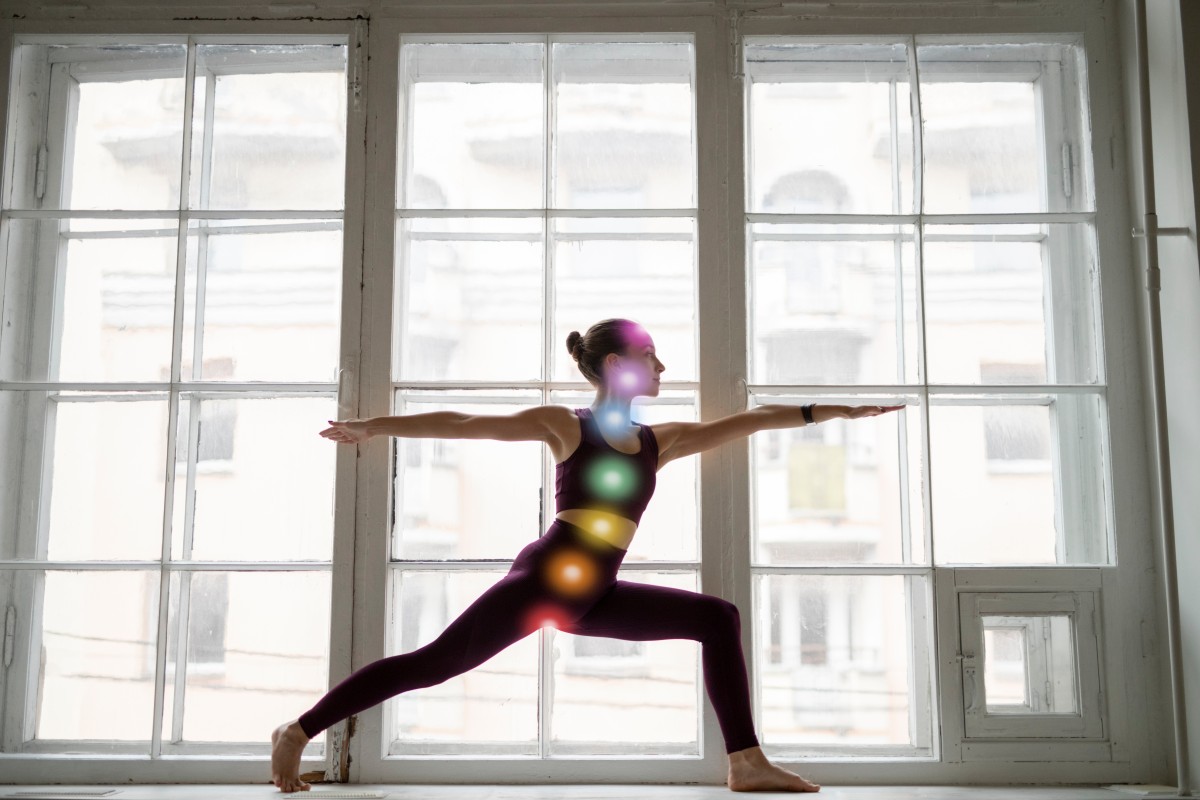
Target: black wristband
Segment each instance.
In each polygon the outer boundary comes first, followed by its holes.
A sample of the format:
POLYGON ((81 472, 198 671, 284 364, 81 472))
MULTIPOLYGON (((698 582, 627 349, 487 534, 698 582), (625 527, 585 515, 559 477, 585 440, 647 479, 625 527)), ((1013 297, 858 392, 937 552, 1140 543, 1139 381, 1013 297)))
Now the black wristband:
POLYGON ((813 424, 814 422, 813 414, 814 402, 809 404, 806 404, 801 407, 804 419, 807 424, 813 424))

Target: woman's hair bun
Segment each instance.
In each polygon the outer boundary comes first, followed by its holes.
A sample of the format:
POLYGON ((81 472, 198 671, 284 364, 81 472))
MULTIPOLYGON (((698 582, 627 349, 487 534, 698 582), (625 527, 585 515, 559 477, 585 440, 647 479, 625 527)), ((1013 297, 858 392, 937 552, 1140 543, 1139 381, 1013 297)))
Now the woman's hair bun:
POLYGON ((582 335, 577 331, 573 331, 568 334, 566 342, 568 350, 573 357, 578 359, 577 349, 582 348, 582 335))

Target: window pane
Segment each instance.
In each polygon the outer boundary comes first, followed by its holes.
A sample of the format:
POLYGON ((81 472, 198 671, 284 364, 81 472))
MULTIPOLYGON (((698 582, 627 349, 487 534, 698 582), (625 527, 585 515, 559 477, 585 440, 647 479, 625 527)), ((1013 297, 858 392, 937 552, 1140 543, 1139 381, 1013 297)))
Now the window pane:
POLYGON ((334 397, 270 397, 248 398, 239 393, 182 393, 178 435, 172 554, 176 559, 219 560, 330 560, 332 551, 336 445, 318 435, 326 420, 337 416, 334 397), (187 425, 195 417, 197 425, 187 425))
POLYGON ((231 368, 219 374, 220 379, 243 381, 336 381, 341 330, 342 235, 340 221, 192 220, 189 225, 184 322, 182 380, 214 380, 219 376, 204 373, 205 364, 228 363, 231 368))
MULTIPOLYGON (((535 441, 504 441, 488 439, 435 438, 426 436, 396 438, 394 450, 394 522, 391 546, 391 559, 451 559, 510 558, 540 535, 539 489, 542 485, 543 443, 535 441)), ((536 392, 507 392, 498 397, 495 392, 465 391, 449 396, 440 392, 397 392, 395 414, 405 416, 446 411, 493 416, 508 416, 538 403, 536 392)))
POLYGON ((924 162, 924 211, 930 213, 992 213, 1083 210, 1094 208, 1083 109, 1085 91, 1080 48, 1065 44, 1002 44, 919 44, 917 51, 921 80, 924 162))
MULTIPOLYGON (((538 712, 539 636, 527 635, 473 669, 435 685, 398 695, 384 702, 384 740, 387 755, 478 753, 482 747, 490 754, 538 756, 539 729, 538 712)), ((392 581, 388 655, 413 652, 433 641, 473 602, 506 574, 498 570, 448 571, 390 570, 392 581)))
POLYGON ((545 141, 542 43, 479 43, 402 41, 400 63, 401 86, 397 202, 398 208, 544 208, 545 141))
POLYGON ((912 132, 906 47, 902 44, 814 44, 749 37, 744 45, 745 69, 748 80, 748 211, 771 213, 912 213, 912 132))
MULTIPOLYGON (((564 632, 547 627, 548 644, 552 649, 554 662, 551 729, 553 755, 699 755, 700 693, 702 689, 701 643, 684 638, 637 641, 564 632)), ((697 592, 697 573, 638 573, 618 572, 618 580, 697 592)))
POLYGON ((696 265, 694 220, 673 218, 612 219, 556 219, 554 229, 555 319, 553 368, 555 380, 583 380, 582 375, 564 344, 570 330, 586 331, 594 322, 613 317, 635 320, 652 333, 659 358, 664 365, 663 381, 696 380, 696 265))
POLYGON ((47 440, 53 442, 52 460, 44 472, 48 482, 41 487, 43 496, 48 495, 49 516, 44 522, 47 559, 157 559, 161 556, 167 404, 165 395, 130 396, 119 399, 82 395, 57 395, 46 404, 47 440))
POLYGON ((116 382, 160 380, 164 369, 169 373, 176 264, 177 221, 173 220, 48 220, 14 219, 5 221, 1 247, 5 263, 3 325, 0 329, 0 379, 116 382))
POLYGON ((346 103, 346 49, 344 45, 258 45, 198 45, 193 114, 190 206, 194 208, 233 209, 343 209, 346 103))
POLYGON ((1080 225, 929 226, 923 241, 927 373, 931 383, 1096 383, 1099 376, 1097 358, 1096 265, 1091 228, 1080 225))
POLYGON ((692 46, 690 42, 642 42, 555 42, 552 47, 555 101, 554 208, 695 208, 692 46))
POLYGON ((157 571, 90 571, 3 572, 0 581, 12 584, 20 597, 36 597, 41 611, 41 628, 33 630, 34 656, 36 687, 27 686, 31 696, 33 740, 101 740, 144 741, 148 745, 152 730, 159 579, 157 571))
POLYGON ((929 636, 928 585, 925 576, 756 575, 754 580, 758 619, 756 643, 762 695, 760 705, 762 735, 776 745, 795 745, 797 753, 845 754, 875 751, 897 755, 931 755, 932 710, 929 683, 929 636))
POLYGON ((1075 648, 1071 615, 1056 615, 1019 616, 981 615, 984 638, 985 664, 984 682, 987 714, 1077 714, 1075 648))
POLYGON ((401 219, 397 239, 393 357, 395 380, 535 380, 541 377, 543 316, 543 223, 541 219, 401 219))
MULTIPOLYGON (((910 398, 912 410, 852 421, 831 420, 821 424, 760 432, 752 437, 752 473, 755 477, 755 563, 763 565, 827 565, 869 563, 899 564, 924 563, 924 539, 920 495, 920 418, 915 396, 910 398)), ((822 398, 818 402, 840 404, 871 404, 886 402, 872 398, 822 398)), ((785 399, 759 395, 755 399, 760 406, 785 399)), ((888 403, 904 403, 904 398, 889 398, 888 403)), ((803 401, 788 399, 789 406, 803 401)))
POLYGON ((749 226, 751 268, 752 382, 795 384, 883 384, 917 381, 916 277, 912 226, 817 225, 780 225, 754 224, 749 226))
POLYGON ((15 163, 19 166, 6 193, 10 207, 88 209, 171 209, 179 207, 186 51, 185 45, 112 44, 106 41, 103 45, 18 45, 15 50, 10 125, 15 163), (41 147, 55 164, 44 163, 40 176, 32 168, 41 147))
MULTIPOLYGON (((168 655, 162 736, 166 742, 262 742, 262 720, 291 718, 320 699, 329 684, 328 636, 331 596, 330 572, 184 572, 172 573, 170 587, 168 655), (279 614, 279 598, 287 598, 288 614, 279 614), (187 636, 179 637, 184 628, 180 620, 187 620, 187 636)), ((306 755, 317 756, 323 753, 324 731, 308 745, 306 755)))
POLYGON ((1103 564, 1109 562, 1108 527, 1105 506, 1107 463, 1103 445, 1100 397, 1092 395, 1050 394, 999 397, 983 405, 978 398, 931 399, 930 426, 933 520, 936 563, 1033 564, 1103 564))

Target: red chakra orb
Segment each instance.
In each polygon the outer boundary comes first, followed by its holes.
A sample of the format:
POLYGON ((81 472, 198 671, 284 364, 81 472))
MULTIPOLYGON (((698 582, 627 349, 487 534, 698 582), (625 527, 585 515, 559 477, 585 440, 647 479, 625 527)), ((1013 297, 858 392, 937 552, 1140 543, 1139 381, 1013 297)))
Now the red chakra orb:
POLYGON ((543 603, 534 606, 527 611, 522 622, 522 631, 527 634, 540 628, 550 627, 562 630, 569 629, 573 624, 570 614, 564 609, 553 604, 543 603))

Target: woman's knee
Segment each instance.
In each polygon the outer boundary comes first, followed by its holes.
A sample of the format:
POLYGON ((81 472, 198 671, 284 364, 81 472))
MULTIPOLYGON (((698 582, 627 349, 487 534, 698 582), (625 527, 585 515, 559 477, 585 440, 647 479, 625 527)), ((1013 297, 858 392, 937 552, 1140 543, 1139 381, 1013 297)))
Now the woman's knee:
POLYGON ((711 596, 710 607, 710 618, 714 619, 722 630, 732 630, 735 634, 740 635, 741 629, 740 612, 736 604, 723 598, 711 596))

